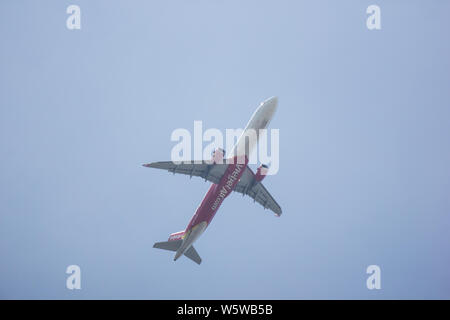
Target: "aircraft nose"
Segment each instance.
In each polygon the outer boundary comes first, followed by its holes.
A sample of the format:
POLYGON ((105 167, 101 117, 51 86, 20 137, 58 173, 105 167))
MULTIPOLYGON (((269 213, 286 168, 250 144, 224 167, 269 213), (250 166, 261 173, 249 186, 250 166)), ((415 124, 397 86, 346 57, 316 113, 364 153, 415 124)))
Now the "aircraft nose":
POLYGON ((278 99, 276 96, 274 96, 270 98, 265 101, 264 103, 277 105, 278 99))
POLYGON ((277 108, 278 102, 278 98, 274 96, 268 99, 263 102, 263 107, 266 113, 270 115, 270 119, 272 117, 277 108))

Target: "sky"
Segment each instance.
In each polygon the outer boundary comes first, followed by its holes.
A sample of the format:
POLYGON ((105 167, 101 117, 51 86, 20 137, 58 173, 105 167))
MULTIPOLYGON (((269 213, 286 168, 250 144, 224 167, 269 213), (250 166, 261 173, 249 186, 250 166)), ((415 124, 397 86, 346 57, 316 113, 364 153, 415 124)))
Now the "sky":
POLYGON ((450 299, 450 146, 450 26, 448 1, 285 1, 223 1, 215 0, 127 1, 85 0, 55 1, 2 1, 0 5, 0 290, 0 299, 450 299), (210 185, 202 180, 142 167, 143 163, 169 160, 174 143, 169 137, 176 128, 193 129, 194 120, 202 120, 204 128, 243 128, 260 102, 277 95, 280 105, 269 126, 280 130, 280 165, 278 173, 264 180, 264 184, 284 210, 280 218, 238 194, 229 195, 208 228, 195 245, 203 261, 200 266, 183 257, 174 263, 173 253, 152 248, 154 242, 165 241, 170 234, 185 228, 210 185), (81 270, 81 290, 66 289, 66 268, 77 264, 81 270), (375 3, 381 8, 381 30, 368 30, 366 8, 375 3), (74 4, 81 8, 81 30, 67 29, 67 6, 74 4), (381 289, 369 290, 366 285, 368 265, 380 266, 381 289))

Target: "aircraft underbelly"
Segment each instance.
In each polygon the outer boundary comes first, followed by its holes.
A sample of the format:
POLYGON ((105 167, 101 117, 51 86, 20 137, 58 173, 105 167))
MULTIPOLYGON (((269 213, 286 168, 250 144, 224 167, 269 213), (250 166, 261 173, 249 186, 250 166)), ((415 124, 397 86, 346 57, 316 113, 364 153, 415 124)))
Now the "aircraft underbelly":
POLYGON ((215 215, 225 198, 229 196, 245 170, 248 160, 249 159, 245 159, 245 163, 243 164, 236 163, 228 165, 227 169, 221 180, 218 184, 212 184, 211 186, 190 222, 186 230, 189 230, 200 223, 204 222, 208 225, 215 215))
POLYGON ((186 235, 181 246, 177 251, 175 257, 175 259, 177 259, 187 251, 200 236, 205 230, 208 224, 204 221, 194 226, 186 235))

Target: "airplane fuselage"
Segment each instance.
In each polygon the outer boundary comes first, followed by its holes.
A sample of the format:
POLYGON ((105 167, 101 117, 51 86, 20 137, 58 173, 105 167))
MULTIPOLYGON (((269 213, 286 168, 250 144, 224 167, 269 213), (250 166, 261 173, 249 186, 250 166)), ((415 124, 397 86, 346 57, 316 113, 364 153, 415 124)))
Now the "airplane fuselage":
POLYGON ((251 118, 230 155, 234 157, 232 162, 228 164, 225 173, 218 184, 213 183, 210 187, 205 196, 185 230, 183 237, 183 243, 177 251, 174 260, 176 260, 186 252, 189 248, 199 237, 203 233, 214 217, 217 211, 224 200, 233 190, 244 172, 249 160, 249 157, 259 137, 259 130, 267 127, 276 109, 277 101, 275 97, 262 103, 254 113, 251 118), (246 144, 246 132, 253 129, 257 134, 256 140, 251 141, 246 144))

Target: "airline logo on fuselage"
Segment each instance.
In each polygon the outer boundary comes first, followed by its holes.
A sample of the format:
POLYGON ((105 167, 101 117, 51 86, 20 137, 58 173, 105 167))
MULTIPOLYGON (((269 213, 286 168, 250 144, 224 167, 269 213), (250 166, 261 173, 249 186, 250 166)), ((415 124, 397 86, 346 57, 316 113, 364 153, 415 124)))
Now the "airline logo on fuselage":
POLYGON ((213 204, 211 208, 213 211, 217 209, 220 204, 224 199, 232 190, 234 184, 239 177, 242 170, 242 167, 245 167, 245 165, 237 163, 233 171, 228 176, 225 184, 220 190, 218 195, 213 204))
POLYGON ((184 230, 183 232, 175 233, 170 235, 169 240, 170 241, 180 240, 184 238, 185 234, 184 230))

